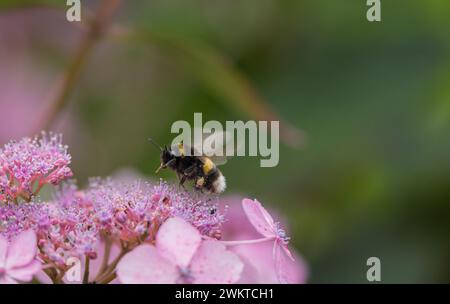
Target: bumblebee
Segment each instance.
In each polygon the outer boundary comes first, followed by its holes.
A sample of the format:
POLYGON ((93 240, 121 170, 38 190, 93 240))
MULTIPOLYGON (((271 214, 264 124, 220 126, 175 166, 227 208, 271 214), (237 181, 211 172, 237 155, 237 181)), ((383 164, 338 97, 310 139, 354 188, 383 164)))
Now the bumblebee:
POLYGON ((176 172, 180 184, 183 188, 186 181, 193 181, 194 189, 204 192, 214 194, 219 194, 225 191, 226 187, 226 182, 225 178, 217 166, 226 162, 226 159, 212 156, 210 157, 204 155, 196 156, 194 147, 190 147, 181 142, 179 144, 170 147, 166 146, 163 148, 156 144, 153 140, 148 139, 160 149, 160 165, 156 172, 157 173, 162 169, 168 168, 176 172), (185 153, 189 148, 190 154, 185 153))

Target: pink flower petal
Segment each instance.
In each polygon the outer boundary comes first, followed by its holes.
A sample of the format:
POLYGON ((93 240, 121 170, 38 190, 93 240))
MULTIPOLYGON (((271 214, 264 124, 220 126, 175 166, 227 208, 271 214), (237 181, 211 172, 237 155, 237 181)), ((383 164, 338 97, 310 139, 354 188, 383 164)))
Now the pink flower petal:
POLYGON ((28 264, 28 265, 17 268, 13 268, 8 270, 7 272, 8 276, 9 276, 16 280, 24 282, 28 282, 32 280, 34 275, 38 273, 41 269, 41 264, 39 261, 35 260, 28 264))
POLYGON ((285 249, 281 246, 275 242, 274 254, 275 268, 277 278, 279 283, 286 284, 291 284, 301 282, 305 282, 308 273, 306 265, 303 260, 299 256, 294 263, 292 255, 290 256, 287 255, 285 249), (300 268, 302 270, 300 273, 296 270, 300 268))
POLYGON ((3 237, 0 234, 0 267, 4 267, 5 265, 7 255, 8 245, 9 245, 7 240, 3 237))
POLYGON ((201 241, 201 236, 197 229, 182 219, 178 218, 169 218, 160 228, 156 237, 156 246, 161 255, 171 261, 178 266, 183 267, 187 267, 198 248, 201 241))
POLYGON ((171 263, 160 255, 155 247, 151 245, 141 245, 133 250, 133 251, 124 256, 117 266, 117 274, 120 282, 127 284, 174 284, 178 277, 178 271, 175 265, 171 263))
POLYGON ((261 234, 266 237, 276 237, 276 228, 272 218, 266 210, 257 200, 243 199, 242 204, 244 210, 249 220, 256 230, 261 234))
POLYGON ((19 283, 15 281, 15 280, 11 278, 7 275, 6 275, 2 277, 0 277, 0 284, 17 284, 19 283))
POLYGON ((194 256, 190 267, 191 273, 194 279, 194 283, 201 284, 216 284, 233 283, 239 280, 241 274, 244 266, 236 254, 226 250, 225 246, 216 241, 203 241, 194 256))
POLYGON ((295 260, 287 245, 283 244, 279 244, 283 250, 284 252, 291 261, 295 261, 295 260))
MULTIPOLYGON (((235 283, 240 284, 257 284, 264 283, 262 279, 261 281, 261 276, 258 269, 254 266, 252 261, 248 259, 244 256, 243 255, 239 255, 239 257, 243 263, 244 267, 239 280, 235 283)), ((273 264, 273 258, 272 260, 272 264, 270 264, 271 267, 273 264)), ((237 247, 245 247, 243 246, 234 246, 237 247)))
POLYGON ((19 234, 15 240, 10 244, 6 261, 6 270, 26 265, 32 262, 36 255, 37 251, 37 241, 36 234, 32 230, 28 230, 19 234))
MULTIPOLYGON (((274 259, 274 242, 267 242, 234 246, 230 246, 228 249, 236 253, 244 264, 244 269, 238 284, 260 283, 261 284, 275 284, 279 282, 274 259)), ((223 239, 242 240, 248 240, 260 238, 260 233, 258 233, 248 219, 246 213, 242 211, 242 198, 234 197, 223 199, 229 206, 227 213, 228 220, 222 227, 223 239)), ((291 248, 291 255, 295 258, 295 262, 286 258, 284 262, 288 265, 290 274, 288 279, 284 279, 292 283, 305 283, 308 275, 308 269, 307 265, 301 256, 296 252, 294 248, 291 248)), ((276 215, 279 219, 279 215, 268 209, 271 214, 276 215)), ((277 239, 278 244, 283 244, 282 239, 277 239)), ((283 245, 283 250, 287 249, 287 245, 283 245)))
POLYGON ((307 266, 302 257, 294 252, 295 262, 286 257, 285 256, 282 262, 276 267, 273 251, 274 249, 274 242, 265 242, 262 243, 234 246, 228 247, 235 253, 236 253, 244 264, 244 269, 238 284, 280 284, 280 277, 289 277, 284 280, 290 283, 300 284, 305 283, 308 275, 307 266), (283 275, 284 271, 288 273, 283 275), (282 270, 280 271, 280 266, 282 270))
POLYGON ((50 279, 46 273, 42 270, 36 274, 35 277, 39 284, 53 284, 52 280, 50 279))

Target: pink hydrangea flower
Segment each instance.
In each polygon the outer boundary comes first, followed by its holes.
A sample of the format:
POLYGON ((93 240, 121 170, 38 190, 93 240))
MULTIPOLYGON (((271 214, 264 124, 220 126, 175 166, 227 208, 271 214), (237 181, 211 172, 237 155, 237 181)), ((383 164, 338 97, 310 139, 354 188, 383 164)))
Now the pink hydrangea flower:
POLYGON ((281 283, 286 284, 301 284, 305 283, 308 275, 308 269, 306 264, 302 257, 292 251, 295 261, 292 260, 285 255, 278 257, 278 264, 274 264, 273 249, 273 244, 269 242, 265 242, 255 244, 230 247, 230 250, 237 254, 245 265, 243 273, 238 283, 249 284, 261 283, 262 284, 277 284, 281 283))
POLYGON ((288 248, 289 239, 283 229, 281 229, 279 224, 274 221, 272 217, 262 205, 257 200, 243 199, 242 204, 243 208, 250 222, 257 231, 259 233, 265 237, 261 239, 240 241, 234 241, 222 242, 228 245, 259 244, 268 241, 274 241, 272 250, 273 260, 275 264, 275 269, 277 277, 280 283, 290 283, 292 276, 290 267, 286 260, 287 259, 294 261, 294 257, 288 248))
POLYGON ((62 181, 71 177, 73 174, 69 166, 71 158, 67 151, 67 146, 62 144, 62 135, 47 134, 43 133, 41 137, 32 139, 27 137, 17 142, 13 141, 5 145, 3 149, 0 149, 0 202, 8 203, 21 198, 29 202, 41 189, 44 185, 48 184, 57 185, 62 181))
POLYGON ((155 185, 144 182, 135 182, 121 183, 110 179, 104 180, 96 178, 91 180, 90 186, 85 193, 85 201, 92 206, 93 211, 100 225, 101 229, 125 241, 139 240, 146 235, 150 238, 154 238, 159 227, 168 217, 181 217, 198 229, 202 234, 217 238, 220 237, 220 226, 224 220, 223 215, 218 212, 211 212, 211 208, 216 208, 216 203, 204 197, 198 197, 162 182, 155 185))
POLYGON ((212 208, 216 209, 214 202, 196 198, 190 194, 162 182, 155 185, 144 182, 134 182, 122 183, 111 180, 95 179, 91 180, 90 187, 83 191, 79 190, 74 183, 62 184, 51 202, 32 202, 24 204, 0 204, 0 234, 11 240, 24 230, 31 229, 37 233, 38 239, 39 256, 41 260, 54 266, 64 272, 67 268, 67 260, 72 257, 96 259, 98 255, 98 243, 103 235, 119 243, 122 242, 131 248, 144 241, 153 242, 161 224, 171 217, 179 217, 184 219, 196 228, 202 235, 214 237, 220 234, 220 227, 223 221, 223 215, 219 212, 211 212, 212 208))
MULTIPOLYGON (((243 244, 236 246, 230 246, 229 249, 237 254, 241 259, 244 264, 244 269, 240 279, 237 283, 246 284, 253 284, 257 283, 268 284, 273 284, 280 283, 274 263, 273 252, 273 244, 270 240, 258 243, 243 244)), ((222 229, 223 237, 228 240, 254 240, 259 238, 259 234, 248 220, 246 213, 242 209, 242 198, 238 197, 227 197, 220 200, 227 203, 229 207, 227 214, 227 220, 222 229)), ((283 276, 286 282, 297 284, 306 282, 308 275, 308 265, 296 250, 290 250, 295 259, 295 262, 288 258, 283 258, 282 262, 284 271, 283 276)), ((281 222, 285 222, 275 213, 270 211, 274 218, 281 222)))
POLYGON ((32 202, 24 204, 4 204, 0 203, 0 234, 8 240, 11 241, 24 231, 29 230, 38 231, 39 221, 41 216, 45 216, 49 213, 44 203, 43 204, 32 201, 32 202))
POLYGON ((273 218, 261 204, 260 202, 256 200, 244 199, 242 202, 243 209, 251 223, 258 232, 267 238, 273 238, 275 241, 275 247, 281 248, 287 255, 291 260, 295 260, 292 255, 288 248, 289 238, 286 234, 284 230, 280 227, 279 223, 274 222, 273 218))
POLYGON ((243 265, 239 258, 233 253, 227 250, 220 242, 213 240, 203 240, 198 230, 182 219, 174 217, 167 220, 160 228, 156 236, 155 246, 146 244, 136 248, 122 259, 117 268, 118 279, 123 283, 229 283, 233 283, 239 280, 243 265))
POLYGON ((297 283, 304 280, 301 259, 294 262, 293 255, 288 248, 289 238, 259 202, 246 199, 242 202, 244 210, 235 224, 241 236, 251 231, 250 240, 243 240, 219 241, 222 237, 222 225, 225 221, 223 213, 219 211, 218 199, 195 193, 187 192, 163 182, 156 184, 138 181, 120 182, 109 179, 92 179, 87 189, 81 190, 72 182, 62 183, 52 201, 40 203, 37 194, 45 184, 57 185, 72 175, 67 147, 61 144, 61 136, 43 134, 40 139, 25 138, 18 142, 8 143, 0 153, 0 282, 30 281, 43 264, 44 272, 53 283, 61 283, 70 272, 70 281, 79 274, 71 271, 75 257, 84 264, 82 283, 115 283, 117 276, 122 283, 273 283, 275 276, 279 282, 297 283), (258 239, 258 233, 264 237, 258 239))
POLYGON ((41 270, 41 263, 36 260, 37 246, 36 247, 37 239, 35 233, 31 229, 23 232, 15 239, 10 243, 0 235, 0 284, 14 284, 18 282, 27 282, 32 280, 33 276, 41 270))

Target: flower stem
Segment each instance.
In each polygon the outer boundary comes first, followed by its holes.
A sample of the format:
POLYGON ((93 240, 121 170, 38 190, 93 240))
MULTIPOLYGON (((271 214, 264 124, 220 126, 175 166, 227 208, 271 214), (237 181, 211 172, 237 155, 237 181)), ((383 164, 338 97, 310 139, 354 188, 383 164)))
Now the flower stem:
POLYGON ((89 272, 90 264, 90 260, 89 256, 86 256, 85 263, 85 269, 83 279, 83 284, 88 284, 89 280, 89 272))
POLYGON ((263 238, 251 240, 230 241, 220 241, 223 245, 227 246, 246 245, 252 244, 261 243, 269 241, 272 241, 276 238, 274 237, 266 237, 268 238, 263 238))
POLYGON ((105 239, 104 253, 102 263, 99 270, 97 274, 97 277, 99 277, 106 269, 108 265, 112 244, 111 240, 107 239, 105 239))
POLYGON ((125 254, 129 252, 130 251, 126 249, 122 249, 122 250, 120 253, 102 273, 99 273, 95 279, 95 282, 100 283, 106 280, 111 274, 115 272, 115 269, 117 265, 125 254))
POLYGON ((55 284, 60 284, 61 282, 58 278, 58 274, 56 269, 52 267, 53 268, 46 268, 42 269, 45 274, 50 278, 54 285, 55 284))
POLYGON ((56 280, 58 283, 59 284, 64 284, 64 283, 63 279, 66 273, 66 271, 62 271, 62 269, 57 276, 56 279, 56 280))
POLYGON ((74 88, 76 83, 79 78, 87 60, 92 50, 96 43, 102 36, 108 26, 109 20, 118 6, 120 0, 102 0, 94 17, 81 41, 79 46, 75 53, 73 58, 62 77, 61 83, 57 89, 55 99, 51 101, 47 112, 39 123, 37 132, 50 128, 56 119, 58 115, 64 108, 70 95, 74 88))
POLYGON ((107 284, 111 282, 112 281, 117 278, 117 276, 116 272, 114 272, 110 274, 104 278, 100 281, 97 283, 102 284, 107 284))

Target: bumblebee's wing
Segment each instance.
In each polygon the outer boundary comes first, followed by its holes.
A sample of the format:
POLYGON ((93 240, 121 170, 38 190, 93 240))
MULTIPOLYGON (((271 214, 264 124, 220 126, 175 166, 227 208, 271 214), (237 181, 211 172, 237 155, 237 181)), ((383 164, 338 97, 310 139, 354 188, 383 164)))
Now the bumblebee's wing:
POLYGON ((183 155, 183 151, 184 150, 180 149, 180 145, 178 144, 172 144, 170 147, 170 151, 176 156, 181 156, 183 155))
POLYGON ((201 139, 203 141, 194 143, 194 149, 197 151, 202 151, 202 155, 206 156, 212 160, 216 166, 223 165, 227 162, 227 150, 235 150, 233 149, 229 149, 233 139, 232 134, 229 132, 220 131, 209 134, 203 135, 201 139))
POLYGON ((219 166, 223 165, 227 163, 227 157, 225 156, 210 156, 209 158, 211 159, 216 166, 219 166))

